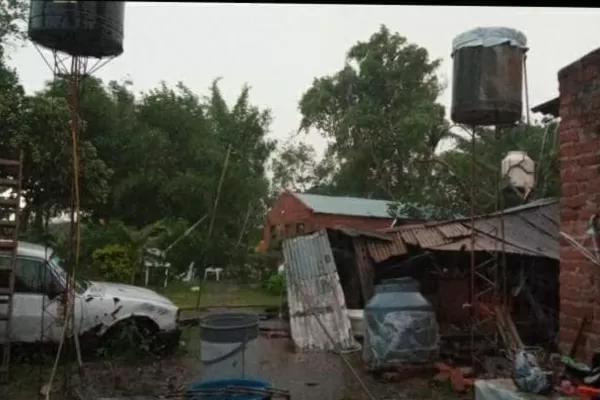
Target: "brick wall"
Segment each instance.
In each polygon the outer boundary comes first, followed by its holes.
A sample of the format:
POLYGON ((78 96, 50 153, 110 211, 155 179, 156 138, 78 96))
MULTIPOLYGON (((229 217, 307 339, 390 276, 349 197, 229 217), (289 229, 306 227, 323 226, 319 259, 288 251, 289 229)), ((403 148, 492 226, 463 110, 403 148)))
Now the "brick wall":
MULTIPOLYGON (((560 111, 560 152, 562 193, 560 203, 561 229, 581 243, 586 239, 585 234, 590 217, 600 211, 600 48, 559 71, 560 111)), ((578 355, 588 362, 594 350, 600 349, 600 267, 594 265, 561 238, 560 249, 560 320, 559 347, 564 352, 568 352, 575 339, 581 321, 586 314, 590 321, 584 332, 584 339, 578 349, 578 355)))

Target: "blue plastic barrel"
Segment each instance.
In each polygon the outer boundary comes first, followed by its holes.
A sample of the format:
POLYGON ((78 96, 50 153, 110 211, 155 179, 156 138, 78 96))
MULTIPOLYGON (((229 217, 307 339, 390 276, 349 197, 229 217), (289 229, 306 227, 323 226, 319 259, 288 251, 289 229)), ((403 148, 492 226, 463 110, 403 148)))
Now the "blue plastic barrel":
POLYGON ((270 399, 271 396, 259 394, 221 394, 217 393, 218 389, 223 389, 229 387, 236 387, 258 389, 263 389, 272 387, 271 383, 267 381, 255 379, 221 379, 217 380, 210 380, 197 382, 188 386, 188 398, 191 400, 265 400, 270 399), (215 393, 211 393, 213 389, 215 393))

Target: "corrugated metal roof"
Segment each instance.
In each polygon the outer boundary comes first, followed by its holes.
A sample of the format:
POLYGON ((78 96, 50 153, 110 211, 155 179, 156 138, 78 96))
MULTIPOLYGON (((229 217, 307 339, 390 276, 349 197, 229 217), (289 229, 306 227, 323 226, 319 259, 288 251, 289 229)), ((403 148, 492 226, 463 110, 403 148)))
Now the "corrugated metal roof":
POLYGON ((371 241, 367 241, 367 249, 369 254, 376 263, 387 259, 394 256, 400 256, 408 252, 405 242, 399 232, 389 233, 388 235, 392 240, 391 242, 371 241))
POLYGON ((367 231, 367 230, 349 227, 339 226, 335 226, 332 228, 327 228, 335 231, 339 231, 348 236, 353 237, 366 237, 383 241, 390 242, 391 240, 386 234, 372 231, 367 231))
MULTIPOLYGON (((477 217, 474 223, 475 237, 476 242, 475 249, 482 251, 503 251, 510 253, 534 256, 542 256, 558 260, 559 255, 558 236, 559 230, 558 215, 559 211, 557 199, 542 199, 523 205, 507 209, 502 212, 477 217), (502 223, 505 227, 502 235, 502 223)), ((370 241, 367 245, 369 253, 376 263, 391 257, 404 255, 408 252, 407 245, 416 246, 424 249, 457 251, 463 248, 470 250, 471 246, 471 221, 467 219, 456 221, 420 224, 414 224, 381 230, 392 239, 391 243, 370 241)))
POLYGON ((310 194, 293 193, 293 195, 316 213, 353 216, 379 218, 386 218, 390 219, 394 218, 388 213, 388 205, 392 202, 385 200, 379 200, 362 198, 329 196, 310 194))
POLYGON ((285 269, 290 317, 291 336, 296 346, 302 349, 335 350, 356 348, 358 345, 353 337, 345 303, 345 299, 340 282, 326 230, 324 229, 312 234, 283 241, 283 250, 286 268, 285 269))

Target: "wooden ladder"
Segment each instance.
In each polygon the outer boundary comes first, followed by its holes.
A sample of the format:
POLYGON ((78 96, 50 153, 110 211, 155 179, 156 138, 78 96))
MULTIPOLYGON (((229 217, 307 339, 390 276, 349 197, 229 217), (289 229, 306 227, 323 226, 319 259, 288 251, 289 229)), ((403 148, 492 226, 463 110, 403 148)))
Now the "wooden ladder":
POLYGON ((0 384, 8 384, 11 346, 11 323, 17 254, 19 229, 20 206, 23 166, 23 154, 22 151, 18 160, 0 159, 0 208, 0 253, 10 253, 10 258, 0 258, 0 384), (7 198, 5 192, 10 194, 7 198))

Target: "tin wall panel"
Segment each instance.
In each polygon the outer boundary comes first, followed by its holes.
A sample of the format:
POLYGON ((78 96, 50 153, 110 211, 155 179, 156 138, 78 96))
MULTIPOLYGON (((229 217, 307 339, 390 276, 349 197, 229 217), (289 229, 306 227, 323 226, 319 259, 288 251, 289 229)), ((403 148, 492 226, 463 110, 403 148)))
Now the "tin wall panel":
POLYGON ((297 347, 304 350, 342 350, 356 348, 357 344, 352 334, 350 322, 347 313, 346 304, 326 230, 323 229, 313 234, 283 241, 283 247, 290 319, 291 336, 297 347))

